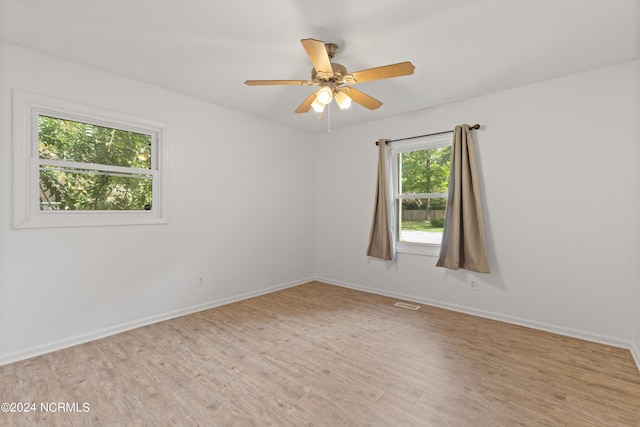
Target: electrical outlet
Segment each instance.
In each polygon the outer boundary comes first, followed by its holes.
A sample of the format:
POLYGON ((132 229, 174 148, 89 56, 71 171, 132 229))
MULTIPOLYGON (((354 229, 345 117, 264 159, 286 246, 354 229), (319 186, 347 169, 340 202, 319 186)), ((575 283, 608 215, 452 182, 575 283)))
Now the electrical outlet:
POLYGON ((196 287, 203 287, 204 285, 204 277, 202 275, 198 275, 197 278, 196 283, 196 287))
POLYGON ((478 289, 478 284, 477 280, 472 280, 468 282, 468 290, 473 291, 477 291, 478 289))

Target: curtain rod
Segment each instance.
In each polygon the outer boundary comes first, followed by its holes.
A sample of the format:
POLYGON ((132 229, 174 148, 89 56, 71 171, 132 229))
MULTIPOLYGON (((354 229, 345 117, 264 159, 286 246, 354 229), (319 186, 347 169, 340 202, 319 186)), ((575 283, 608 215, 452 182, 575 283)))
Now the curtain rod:
MULTIPOLYGON (((421 138, 425 137, 432 136, 454 132, 454 130, 447 130, 449 131, 445 131, 428 134, 409 137, 386 141, 386 143, 406 140, 421 138)), ((470 126, 470 129, 474 129, 476 130, 480 129, 480 124, 476 124, 472 126, 470 126)), ((375 145, 379 145, 379 141, 375 141, 375 145)))

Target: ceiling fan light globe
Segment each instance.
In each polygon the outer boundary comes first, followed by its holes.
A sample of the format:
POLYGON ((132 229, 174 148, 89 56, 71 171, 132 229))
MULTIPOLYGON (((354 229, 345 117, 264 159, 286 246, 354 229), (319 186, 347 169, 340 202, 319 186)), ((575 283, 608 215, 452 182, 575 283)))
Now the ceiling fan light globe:
POLYGON ((345 109, 350 107, 351 103, 351 99, 345 92, 341 91, 340 91, 335 94, 335 98, 336 102, 341 110, 345 109))
POLYGON ((333 96, 332 92, 330 88, 325 86, 326 87, 323 87, 319 90, 317 95, 316 100, 322 104, 325 105, 331 102, 333 96))
POLYGON ((339 108, 342 110, 350 108, 351 104, 351 99, 349 98, 344 101, 340 103, 338 103, 339 108))
POLYGON ((322 104, 317 98, 311 103, 311 107, 318 113, 319 113, 323 112, 325 105, 326 104, 322 104))

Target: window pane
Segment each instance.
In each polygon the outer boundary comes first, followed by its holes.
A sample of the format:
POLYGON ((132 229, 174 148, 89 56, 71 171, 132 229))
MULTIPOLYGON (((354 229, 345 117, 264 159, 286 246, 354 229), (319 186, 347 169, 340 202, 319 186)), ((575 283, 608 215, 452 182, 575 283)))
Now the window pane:
POLYGON ((135 210, 150 210, 152 205, 152 175, 120 174, 102 172, 91 170, 62 168, 46 166, 41 166, 39 184, 40 192, 40 210, 135 210))
POLYGON ((116 129, 40 115, 38 119, 39 141, 39 155, 40 159, 59 160, 127 167, 133 167, 147 169, 151 169, 151 135, 116 129))
POLYGON ((399 153, 402 178, 400 182, 399 194, 426 193, 447 193, 450 165, 450 158, 451 146, 446 146, 402 153, 399 153))
POLYGON ((403 242, 424 243, 440 244, 442 240, 442 233, 443 229, 446 205, 447 198, 432 198, 430 199, 408 199, 398 200, 397 208, 398 214, 398 230, 399 241, 403 242))

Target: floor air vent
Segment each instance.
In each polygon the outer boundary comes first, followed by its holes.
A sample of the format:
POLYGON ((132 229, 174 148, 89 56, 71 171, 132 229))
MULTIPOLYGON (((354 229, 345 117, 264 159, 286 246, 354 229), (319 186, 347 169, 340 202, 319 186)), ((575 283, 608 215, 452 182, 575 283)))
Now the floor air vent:
POLYGON ((412 304, 400 302, 396 302, 394 305, 394 306, 412 310, 416 310, 420 309, 420 306, 412 304))

